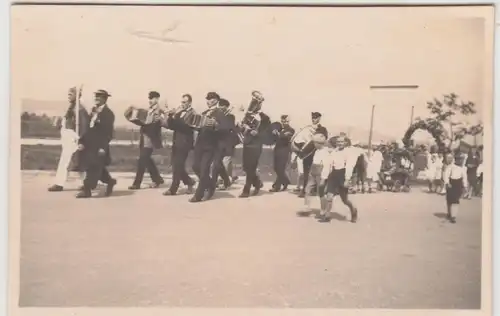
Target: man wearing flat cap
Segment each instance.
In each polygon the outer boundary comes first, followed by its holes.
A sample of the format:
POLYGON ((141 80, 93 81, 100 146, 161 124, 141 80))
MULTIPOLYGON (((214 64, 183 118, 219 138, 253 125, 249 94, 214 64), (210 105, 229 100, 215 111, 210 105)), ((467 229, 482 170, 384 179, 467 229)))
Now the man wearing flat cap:
POLYGON ((271 132, 274 137, 274 145, 273 158, 274 170, 276 174, 276 179, 272 186, 271 192, 285 191, 290 183, 290 181, 286 173, 286 168, 290 158, 291 152, 290 143, 291 139, 295 133, 295 131, 290 125, 290 121, 288 115, 281 115, 280 122, 276 122, 272 124, 271 132))
MULTIPOLYGON (((299 195, 300 199, 301 198, 305 197, 306 192, 305 192, 309 179, 309 175, 314 158, 314 152, 312 154, 302 160, 303 166, 303 170, 304 174, 303 181, 302 190, 299 195)), ((321 119, 322 115, 318 112, 311 112, 311 119, 312 125, 310 126, 314 129, 314 134, 322 134, 328 140, 328 132, 326 128, 320 124, 321 119)))
POLYGON ((111 163, 110 147, 110 143, 113 137, 115 116, 111 109, 107 106, 107 99, 111 96, 106 90, 97 90, 94 94, 95 105, 91 111, 89 128, 82 136, 79 141, 79 148, 85 160, 86 168, 86 175, 82 190, 77 194, 76 198, 87 198, 91 197, 91 191, 96 188, 99 180, 107 185, 105 196, 110 196, 117 181, 111 177, 106 167, 111 163))
POLYGON ((203 115, 212 119, 209 124, 200 128, 194 146, 194 153, 193 170, 199 179, 199 183, 193 196, 189 201, 194 203, 202 201, 203 199, 208 200, 212 198, 216 189, 216 179, 214 180, 211 176, 212 166, 218 146, 220 134, 223 134, 228 126, 221 121, 222 115, 217 109, 217 106, 220 100, 220 96, 215 92, 208 92, 206 98, 208 109, 201 113, 203 115))
POLYGON ((162 112, 159 106, 160 93, 156 91, 150 91, 148 95, 149 108, 145 122, 140 128, 139 158, 138 158, 136 175, 133 184, 128 188, 131 190, 135 190, 140 189, 145 171, 148 170, 153 183, 152 187, 157 187, 164 183, 164 182, 152 157, 154 149, 158 149, 163 147, 161 137, 161 118, 162 112))
POLYGON ((81 98, 81 90, 78 92, 76 87, 71 87, 68 92, 68 96, 69 106, 60 123, 60 128, 62 149, 56 174, 55 184, 48 188, 48 192, 55 192, 62 191, 68 175, 68 169, 72 160, 77 163, 76 170, 81 173, 81 178, 83 178, 83 168, 80 153, 77 151, 79 138, 85 133, 88 128, 89 122, 89 115, 84 106, 79 102, 77 110, 77 98, 81 98), (78 111, 78 122, 77 119, 76 111, 78 111))

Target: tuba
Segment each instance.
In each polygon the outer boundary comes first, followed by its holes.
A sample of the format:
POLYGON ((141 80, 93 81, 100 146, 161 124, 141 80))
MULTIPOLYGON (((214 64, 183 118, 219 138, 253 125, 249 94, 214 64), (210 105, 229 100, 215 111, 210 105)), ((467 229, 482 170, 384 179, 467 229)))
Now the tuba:
MULTIPOLYGON (((257 130, 260 126, 261 121, 259 113, 260 109, 261 111, 263 101, 265 100, 261 92, 257 91, 253 91, 251 94, 251 100, 242 120, 240 123, 240 126, 247 126, 251 130, 257 130)), ((245 129, 237 134, 239 139, 243 144, 246 133, 249 129, 245 129)))

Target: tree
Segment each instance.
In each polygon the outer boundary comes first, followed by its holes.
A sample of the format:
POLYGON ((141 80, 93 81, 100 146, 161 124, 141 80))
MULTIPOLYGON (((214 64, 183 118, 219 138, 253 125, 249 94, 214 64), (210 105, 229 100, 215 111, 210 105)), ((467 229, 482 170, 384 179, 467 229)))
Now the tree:
POLYGON ((471 101, 465 102, 460 100, 456 94, 452 93, 443 96, 442 101, 436 98, 432 101, 427 102, 427 107, 430 112, 430 117, 426 118, 417 118, 415 123, 421 126, 425 126, 428 131, 435 137, 440 147, 447 147, 449 150, 455 142, 462 140, 467 135, 475 136, 483 132, 483 123, 468 125, 456 115, 469 116, 476 114, 475 104, 471 101))

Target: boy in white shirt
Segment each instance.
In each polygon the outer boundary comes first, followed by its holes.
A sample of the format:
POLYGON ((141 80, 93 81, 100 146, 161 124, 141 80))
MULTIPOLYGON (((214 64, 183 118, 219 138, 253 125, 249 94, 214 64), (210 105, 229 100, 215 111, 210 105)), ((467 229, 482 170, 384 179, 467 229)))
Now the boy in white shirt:
POLYGON ((453 157, 450 153, 447 157, 447 165, 444 170, 443 175, 443 180, 445 185, 446 191, 447 213, 447 219, 452 223, 456 223, 456 217, 458 212, 460 200, 464 191, 467 187, 468 184, 467 179, 467 173, 463 166, 463 161, 464 157, 460 153, 456 153, 453 162, 453 157))
POLYGON ((326 140, 325 136, 322 134, 316 134, 313 136, 313 140, 316 150, 313 159, 312 165, 310 169, 310 175, 308 183, 306 187, 305 194, 304 198, 305 210, 301 213, 305 215, 310 215, 311 211, 310 205, 311 201, 311 197, 313 192, 316 187, 320 200, 321 206, 321 210, 323 213, 325 206, 325 200, 323 199, 324 191, 324 187, 323 174, 322 172, 326 166, 330 165, 329 158, 330 154, 329 149, 325 146, 326 140))
POLYGON ((341 135, 336 140, 336 148, 330 155, 329 164, 324 165, 322 173, 322 181, 326 186, 324 191, 325 197, 324 208, 320 217, 320 221, 325 222, 329 222, 331 219, 331 214, 333 206, 334 196, 339 195, 342 201, 350 210, 352 223, 356 223, 358 216, 358 210, 348 198, 348 191, 349 181, 352 175, 354 167, 358 158, 358 155, 349 150, 345 150, 346 140, 345 136, 341 135))

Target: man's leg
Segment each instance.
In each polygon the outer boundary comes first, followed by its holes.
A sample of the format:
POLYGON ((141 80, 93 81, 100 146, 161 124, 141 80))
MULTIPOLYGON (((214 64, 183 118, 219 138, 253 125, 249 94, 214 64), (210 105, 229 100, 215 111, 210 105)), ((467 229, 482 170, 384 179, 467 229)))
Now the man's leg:
POLYGON ((260 191, 260 190, 263 186, 263 184, 261 180, 257 168, 258 170, 258 165, 262 151, 262 147, 257 147, 259 148, 253 148, 252 151, 252 166, 251 166, 253 173, 253 178, 252 185, 253 185, 255 189, 253 193, 253 195, 257 195, 260 191))
POLYGON ((156 165, 156 164, 152 158, 153 148, 150 153, 146 162, 146 167, 150 175, 151 179, 156 187, 164 183, 164 181, 156 165))
POLYGON ((128 188, 132 190, 136 189, 139 189, 143 180, 143 178, 145 171, 148 166, 148 162, 153 150, 152 148, 141 148, 140 150, 139 157, 137 162, 137 166, 136 175, 132 185, 128 188))
POLYGON ((111 176, 108 171, 106 166, 103 163, 101 169, 100 181, 107 185, 106 189, 105 196, 109 196, 112 194, 114 186, 116 185, 117 181, 111 177, 111 176))
POLYGON ((288 186, 290 183, 286 170, 288 164, 289 156, 290 155, 288 150, 287 149, 283 149, 278 152, 277 170, 278 176, 280 180, 280 185, 283 186, 283 190, 286 190, 288 186))
POLYGON ((251 148, 246 146, 243 147, 242 156, 242 164, 243 170, 245 173, 245 183, 241 194, 240 195, 241 198, 249 197, 252 184, 254 180, 254 172, 256 171, 252 171, 251 148))
POLYGON ((72 144, 66 143, 62 143, 62 149, 60 157, 56 174, 55 181, 54 185, 47 189, 51 192, 62 191, 65 184, 67 180, 68 172, 68 168, 71 162, 71 160, 76 148, 72 144))
POLYGON ((202 200, 205 194, 206 190, 210 189, 212 183, 211 182, 210 171, 211 173, 211 165, 213 161, 214 152, 211 150, 204 150, 201 155, 199 170, 200 174, 200 179, 199 184, 196 190, 194 196, 189 200, 192 202, 198 202, 202 200))
POLYGON ((314 155, 314 153, 307 157, 308 158, 303 159, 303 179, 302 190, 300 194, 299 193, 299 197, 303 198, 306 195, 305 190, 307 186, 309 178, 309 174, 311 169, 312 164, 314 155))

